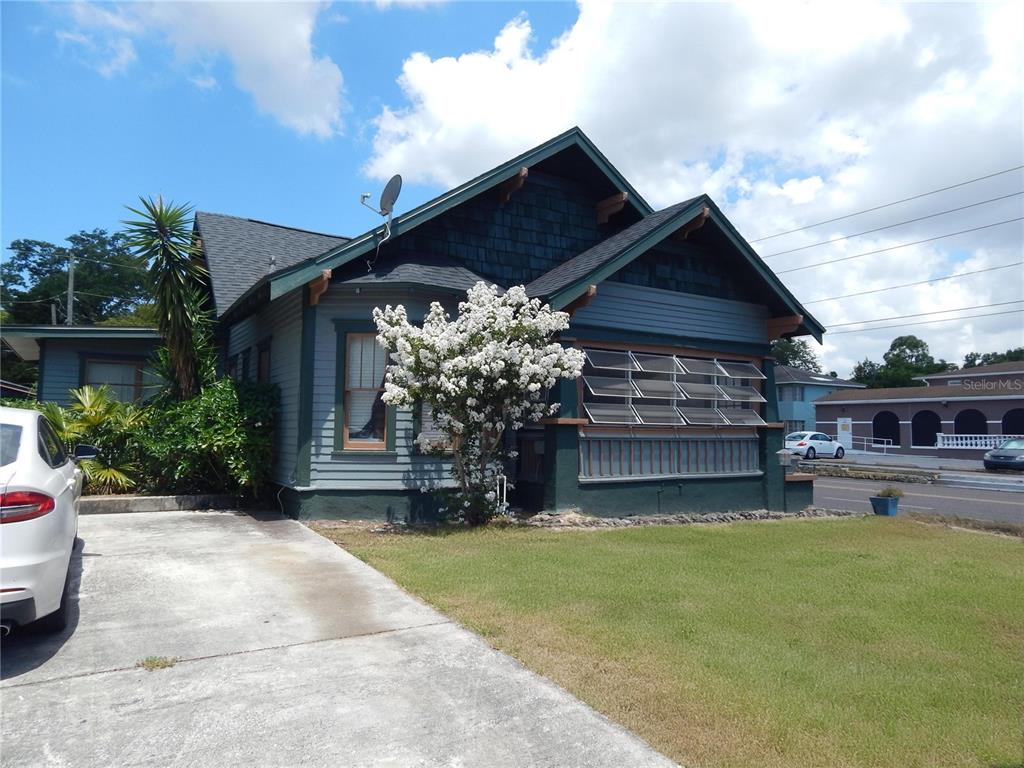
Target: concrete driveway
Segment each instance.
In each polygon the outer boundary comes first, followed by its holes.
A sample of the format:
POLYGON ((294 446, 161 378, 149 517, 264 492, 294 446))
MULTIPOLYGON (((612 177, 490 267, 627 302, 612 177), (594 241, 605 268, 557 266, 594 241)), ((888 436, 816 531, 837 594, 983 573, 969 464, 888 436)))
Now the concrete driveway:
POLYGON ((26 633, 5 640, 2 650, 2 745, 4 766, 402 766, 669 766, 671 762, 555 685, 529 671, 409 595, 373 569, 292 520, 262 520, 230 513, 138 513, 81 517, 79 549, 73 561, 75 604, 71 629, 56 638, 26 633), (175 666, 150 672, 134 665, 149 656, 179 657, 175 666))

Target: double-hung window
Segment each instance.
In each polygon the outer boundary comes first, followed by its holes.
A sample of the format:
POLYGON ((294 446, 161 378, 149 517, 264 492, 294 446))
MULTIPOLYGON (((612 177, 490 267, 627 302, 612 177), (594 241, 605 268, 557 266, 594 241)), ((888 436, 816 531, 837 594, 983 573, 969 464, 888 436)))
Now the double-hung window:
POLYGON ((386 407, 382 399, 387 353, 377 342, 375 333, 347 333, 345 347, 344 393, 343 398, 344 408, 343 445, 344 449, 369 450, 385 450, 387 443, 387 428, 386 407))

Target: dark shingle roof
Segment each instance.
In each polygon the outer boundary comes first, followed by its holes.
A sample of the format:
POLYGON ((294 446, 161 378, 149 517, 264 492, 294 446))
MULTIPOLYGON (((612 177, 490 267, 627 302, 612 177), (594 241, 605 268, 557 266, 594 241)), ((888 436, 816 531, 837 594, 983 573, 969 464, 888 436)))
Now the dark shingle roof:
POLYGON ((394 258, 384 253, 380 258, 373 272, 368 272, 363 261, 354 263, 339 277, 339 282, 346 284, 410 284, 464 291, 485 278, 447 257, 438 255, 402 255, 394 258))
POLYGON ((790 366, 778 365, 774 368, 776 384, 798 384, 819 385, 856 388, 863 388, 866 386, 855 382, 831 377, 825 374, 816 373, 790 366))
POLYGON ((214 213, 196 212, 196 222, 209 268, 211 285, 217 316, 223 315, 239 297, 263 278, 275 272, 295 265, 348 242, 349 238, 312 232, 249 219, 214 213))
POLYGON ((692 205, 700 197, 695 197, 648 215, 640 221, 605 240, 545 273, 526 286, 526 292, 530 297, 549 296, 575 283, 614 259, 630 247, 692 205))

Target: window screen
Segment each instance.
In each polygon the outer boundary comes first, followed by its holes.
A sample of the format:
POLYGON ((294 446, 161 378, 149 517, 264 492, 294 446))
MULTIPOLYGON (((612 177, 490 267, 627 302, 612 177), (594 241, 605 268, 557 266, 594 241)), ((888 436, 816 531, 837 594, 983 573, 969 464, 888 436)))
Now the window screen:
POLYGON ((634 409, 643 424, 656 425, 686 425, 685 421, 676 408, 666 405, 653 405, 639 404, 634 406, 634 409))
POLYGON ((749 402, 766 402, 765 398, 753 387, 745 386, 723 385, 719 388, 727 395, 730 400, 749 402))
POLYGON ((727 419, 730 424, 737 425, 764 425, 765 423, 758 413, 750 409, 742 408, 734 408, 721 411, 722 415, 727 419))
POLYGON ((591 421, 598 424, 636 424, 640 423, 633 409, 627 405, 592 403, 584 403, 584 407, 591 421))
POLYGON ((680 407, 678 410, 685 419, 688 424, 697 425, 710 425, 727 424, 728 422, 722 414, 715 408, 680 407))
POLYGON ((749 363, 721 362, 719 364, 730 378, 743 379, 755 379, 760 380, 766 378, 760 370, 755 366, 749 363))
POLYGON ((629 352, 621 351, 593 350, 584 350, 587 361, 593 368, 601 368, 617 370, 635 370, 636 366, 629 352))
POLYGON ((636 391, 630 381, 625 378, 621 378, 594 376, 584 376, 584 383, 590 393, 602 397, 616 397, 623 398, 636 396, 636 391))
POLYGON ((703 360, 688 358, 678 358, 678 362, 687 373, 710 376, 723 376, 727 375, 718 364, 711 360, 703 360))
POLYGON ((344 398, 345 414, 345 447, 368 449, 383 449, 385 445, 386 409, 382 399, 387 352, 377 344, 375 334, 347 334, 346 345, 345 388, 344 398))

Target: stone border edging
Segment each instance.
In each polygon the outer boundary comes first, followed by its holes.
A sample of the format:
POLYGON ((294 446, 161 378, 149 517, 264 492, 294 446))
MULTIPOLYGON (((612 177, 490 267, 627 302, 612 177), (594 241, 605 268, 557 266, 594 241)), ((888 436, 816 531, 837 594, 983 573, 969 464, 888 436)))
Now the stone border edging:
POLYGON ((111 495, 82 496, 79 503, 79 513, 84 515, 91 514, 116 514, 120 513, 236 509, 240 506, 238 496, 226 494, 196 494, 194 495, 160 496, 111 495))
POLYGON ((801 511, 788 513, 762 510, 731 512, 712 512, 701 514, 683 514, 641 515, 622 518, 607 518, 586 516, 578 513, 565 513, 559 514, 541 513, 522 522, 523 525, 540 528, 558 529, 589 528, 615 528, 645 526, 705 524, 719 524, 745 521, 819 518, 864 517, 871 513, 813 507, 809 507, 801 511))

